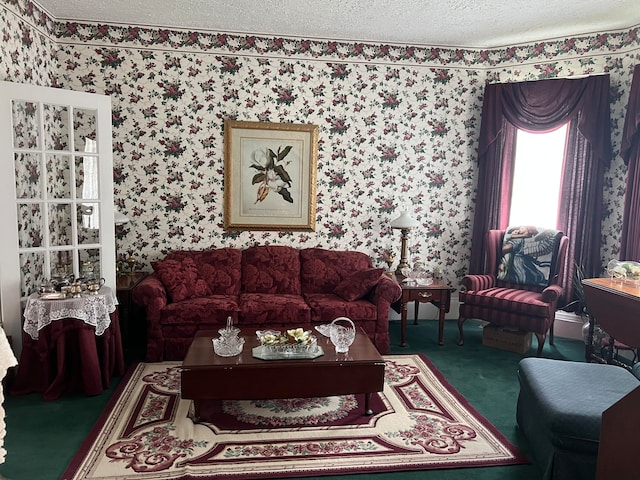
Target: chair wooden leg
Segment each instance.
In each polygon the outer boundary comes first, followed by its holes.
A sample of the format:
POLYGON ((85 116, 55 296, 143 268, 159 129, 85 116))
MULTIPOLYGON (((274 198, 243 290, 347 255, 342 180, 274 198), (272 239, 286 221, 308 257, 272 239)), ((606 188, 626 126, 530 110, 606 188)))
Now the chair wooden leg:
POLYGON ((546 334, 537 334, 536 332, 535 336, 536 335, 538 343, 537 353, 536 357, 541 357, 541 356, 546 338, 546 334))
POLYGON ((550 345, 554 345, 554 328, 555 318, 552 318, 549 330, 549 341, 550 345))
POLYGON ((460 346, 464 345, 463 322, 464 323, 467 319, 463 317, 459 317, 458 322, 459 336, 458 345, 460 346))

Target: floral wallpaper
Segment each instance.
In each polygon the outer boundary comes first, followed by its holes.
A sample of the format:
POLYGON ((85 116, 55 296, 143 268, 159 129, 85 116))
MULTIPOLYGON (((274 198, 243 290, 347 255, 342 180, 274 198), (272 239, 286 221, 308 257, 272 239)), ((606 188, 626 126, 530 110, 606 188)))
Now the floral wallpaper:
MULTIPOLYGON (((440 268, 445 279, 455 285, 468 268, 475 194, 477 141, 480 127, 484 83, 567 77, 609 73, 612 87, 612 123, 614 152, 618 152, 634 64, 640 61, 638 29, 489 50, 468 50, 260 37, 125 26, 52 22, 25 0, 0 2, 1 61, 3 80, 40 84, 111 95, 113 112, 114 192, 118 208, 132 220, 118 236, 119 252, 133 249, 138 268, 149 269, 149 263, 171 250, 229 246, 244 247, 257 243, 359 250, 369 254, 379 266, 390 251, 399 259, 400 234, 388 225, 406 207, 422 225, 413 231, 409 243, 411 261, 422 260, 429 268, 440 268), (319 125, 316 232, 223 231, 223 123, 226 118, 254 121, 308 123, 319 125)), ((607 174, 603 228, 603 263, 617 255, 626 173, 622 160, 616 156, 607 174)))

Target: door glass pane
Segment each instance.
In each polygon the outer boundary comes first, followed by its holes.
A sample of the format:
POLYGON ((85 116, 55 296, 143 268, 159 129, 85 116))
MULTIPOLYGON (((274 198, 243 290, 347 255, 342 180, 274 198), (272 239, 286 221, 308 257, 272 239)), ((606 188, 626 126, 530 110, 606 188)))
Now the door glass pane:
POLYGON ((41 145, 39 138, 40 134, 40 128, 38 104, 39 103, 16 100, 12 102, 13 142, 14 148, 31 149, 39 149, 41 145))
POLYGON ((71 245, 73 239, 71 213, 71 204, 49 204, 49 224, 50 246, 53 247, 71 245))
POLYGON ((14 163, 16 190, 16 198, 21 199, 42 199, 41 182, 41 158, 39 154, 29 153, 14 153, 14 163))
POLYGON ((18 204, 18 243, 20 248, 28 248, 41 247, 43 243, 42 233, 44 229, 42 214, 42 204, 38 203, 30 204, 18 204))
POLYGON ((52 251, 50 259, 50 269, 52 277, 66 277, 74 272, 72 263, 73 259, 73 252, 70 250, 59 250, 57 251, 52 251))
POLYGON ((55 105, 43 104, 44 125, 45 149, 50 150, 65 151, 69 149, 68 107, 55 105))
POLYGON ((50 199, 71 199, 70 157, 67 155, 47 155, 47 161, 46 165, 47 171, 47 192, 50 199))
POLYGON ((35 292, 37 292, 44 278, 46 278, 44 269, 45 263, 44 252, 29 252, 19 254, 20 261, 21 281, 21 296, 25 297, 35 292))
POLYGON ((82 276, 89 277, 95 277, 99 278, 102 276, 100 268, 100 248, 94 248, 90 249, 78 249, 78 260, 82 276))
POLYGON ((83 157, 76 157, 75 163, 76 187, 76 198, 95 200, 99 198, 99 186, 98 163, 98 157, 85 156, 83 157))
POLYGON ((97 111, 85 109, 73 109, 74 150, 79 152, 98 153, 98 147, 96 141, 97 111))
POLYGON ((83 245, 99 243, 99 203, 85 203, 77 205, 78 231, 78 244, 83 245))

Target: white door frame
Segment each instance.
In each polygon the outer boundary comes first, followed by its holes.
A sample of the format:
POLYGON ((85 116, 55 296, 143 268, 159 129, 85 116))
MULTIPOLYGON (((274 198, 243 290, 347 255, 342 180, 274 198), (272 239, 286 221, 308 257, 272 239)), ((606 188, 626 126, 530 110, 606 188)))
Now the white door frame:
MULTIPOLYGON (((99 239, 101 276, 105 278, 105 284, 115 290, 115 234, 113 196, 113 175, 111 101, 110 96, 0 81, 0 197, 1 201, 0 216, 1 233, 0 238, 0 320, 7 335, 11 336, 16 356, 20 354, 22 342, 22 313, 26 298, 21 291, 20 253, 18 229, 18 202, 16 190, 14 155, 25 149, 14 148, 14 142, 12 101, 32 102, 39 105, 52 105, 66 107, 70 110, 83 109, 96 111, 96 136, 99 146, 97 154, 99 169, 99 239)), ((83 152, 63 151, 45 151, 45 142, 41 140, 39 148, 28 152, 42 156, 44 177, 46 154, 62 153, 73 158, 83 152)), ((42 115, 38 135, 43 138, 42 115)), ((74 149, 72 138, 67 149, 74 149)), ((72 169, 76 163, 71 160, 72 169)))

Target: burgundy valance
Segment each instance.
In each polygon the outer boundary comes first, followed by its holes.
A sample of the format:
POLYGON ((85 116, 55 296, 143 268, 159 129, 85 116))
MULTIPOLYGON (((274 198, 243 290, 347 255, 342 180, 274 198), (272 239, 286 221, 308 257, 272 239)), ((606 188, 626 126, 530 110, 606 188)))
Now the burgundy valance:
POLYGON ((490 145, 495 142, 502 130, 505 119, 519 129, 540 132, 552 130, 578 116, 578 129, 589 143, 595 154, 605 165, 609 165, 612 157, 610 133, 609 75, 600 76, 577 79, 555 79, 492 85, 492 94, 483 103, 482 123, 479 144, 479 162, 483 159, 490 145))

